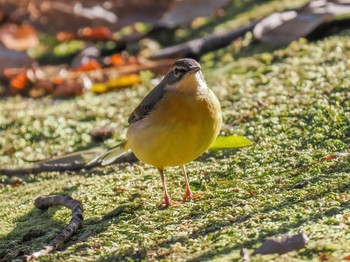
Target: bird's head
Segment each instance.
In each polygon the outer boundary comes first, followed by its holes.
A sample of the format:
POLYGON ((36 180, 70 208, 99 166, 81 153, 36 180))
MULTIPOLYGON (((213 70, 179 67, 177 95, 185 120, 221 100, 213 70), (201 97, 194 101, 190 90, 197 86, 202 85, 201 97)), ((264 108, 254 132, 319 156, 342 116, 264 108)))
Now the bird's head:
POLYGON ((167 85, 167 89, 175 89, 182 92, 196 92, 202 88, 206 88, 206 84, 204 80, 203 75, 201 72, 201 68, 200 64, 196 61, 192 59, 188 58, 183 58, 185 59, 180 59, 174 62, 170 68, 164 79, 167 85))

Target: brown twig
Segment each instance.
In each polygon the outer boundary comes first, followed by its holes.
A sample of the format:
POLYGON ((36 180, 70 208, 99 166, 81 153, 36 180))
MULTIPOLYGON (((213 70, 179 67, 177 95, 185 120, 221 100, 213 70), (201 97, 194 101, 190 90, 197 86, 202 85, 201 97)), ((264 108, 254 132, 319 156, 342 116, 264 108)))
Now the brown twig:
POLYGON ((50 253, 59 247, 73 235, 77 230, 77 229, 81 227, 83 219, 83 209, 82 204, 78 201, 74 199, 69 196, 55 195, 51 195, 49 196, 41 196, 35 200, 35 206, 40 209, 47 209, 51 206, 62 205, 72 210, 72 217, 69 223, 66 228, 57 235, 54 240, 51 241, 49 245, 45 246, 39 251, 33 253, 23 258, 27 261, 41 257, 50 253))
MULTIPOLYGON (((14 176, 34 174, 38 174, 44 172, 58 172, 77 171, 85 169, 86 170, 102 166, 100 162, 87 163, 85 162, 74 162, 72 163, 64 163, 46 164, 44 163, 37 166, 27 168, 19 169, 0 169, 0 174, 8 176, 14 176)), ((112 164, 125 163, 134 163, 138 161, 134 154, 128 153, 115 160, 112 164)))
POLYGON ((211 51, 217 50, 230 44, 234 40, 240 37, 245 35, 247 32, 252 31, 255 26, 259 21, 254 21, 249 24, 245 26, 240 27, 236 29, 224 32, 217 33, 213 33, 206 37, 193 40, 163 49, 154 53, 150 55, 149 59, 159 59, 185 57, 194 57, 198 58, 204 54, 211 51))

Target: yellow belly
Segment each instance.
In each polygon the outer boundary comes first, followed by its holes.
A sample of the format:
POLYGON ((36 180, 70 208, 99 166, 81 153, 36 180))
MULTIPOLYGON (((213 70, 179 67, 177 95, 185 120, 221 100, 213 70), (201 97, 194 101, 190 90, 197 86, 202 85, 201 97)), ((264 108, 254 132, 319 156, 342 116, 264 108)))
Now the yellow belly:
POLYGON ((127 139, 126 148, 131 149, 136 156, 143 162, 150 164, 158 168, 163 168, 167 166, 175 166, 184 164, 192 161, 206 151, 216 138, 221 126, 222 121, 220 104, 215 96, 209 88, 204 94, 199 95, 176 92, 167 92, 151 113, 143 119, 130 125, 127 134, 127 139))

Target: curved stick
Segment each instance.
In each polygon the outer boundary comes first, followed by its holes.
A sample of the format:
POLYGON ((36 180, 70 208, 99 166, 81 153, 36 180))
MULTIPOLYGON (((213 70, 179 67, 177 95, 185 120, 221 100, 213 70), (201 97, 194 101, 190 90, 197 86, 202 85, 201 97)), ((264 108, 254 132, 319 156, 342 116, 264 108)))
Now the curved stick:
POLYGON ((72 217, 69 223, 66 228, 62 231, 51 241, 49 245, 45 246, 39 251, 35 252, 30 255, 25 256, 25 260, 27 261, 41 257, 50 253, 59 247, 73 235, 82 224, 83 218, 83 209, 82 204, 78 201, 69 196, 55 195, 48 196, 42 196, 37 198, 34 203, 37 208, 42 209, 47 209, 51 206, 62 205, 72 210, 72 217))

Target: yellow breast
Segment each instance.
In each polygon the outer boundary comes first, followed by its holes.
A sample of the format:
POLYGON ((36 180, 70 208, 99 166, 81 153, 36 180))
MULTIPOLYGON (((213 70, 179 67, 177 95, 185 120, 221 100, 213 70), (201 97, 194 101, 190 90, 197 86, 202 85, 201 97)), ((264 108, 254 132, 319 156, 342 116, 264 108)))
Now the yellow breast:
POLYGON ((143 162, 153 165, 158 168, 163 168, 167 166, 172 166, 181 165, 192 161, 206 151, 216 138, 220 129, 222 120, 220 104, 216 97, 210 89, 207 88, 200 93, 190 92, 180 92, 177 90, 171 90, 167 91, 162 99, 150 114, 141 120, 131 124, 128 130, 126 148, 131 149, 136 156, 143 162))

